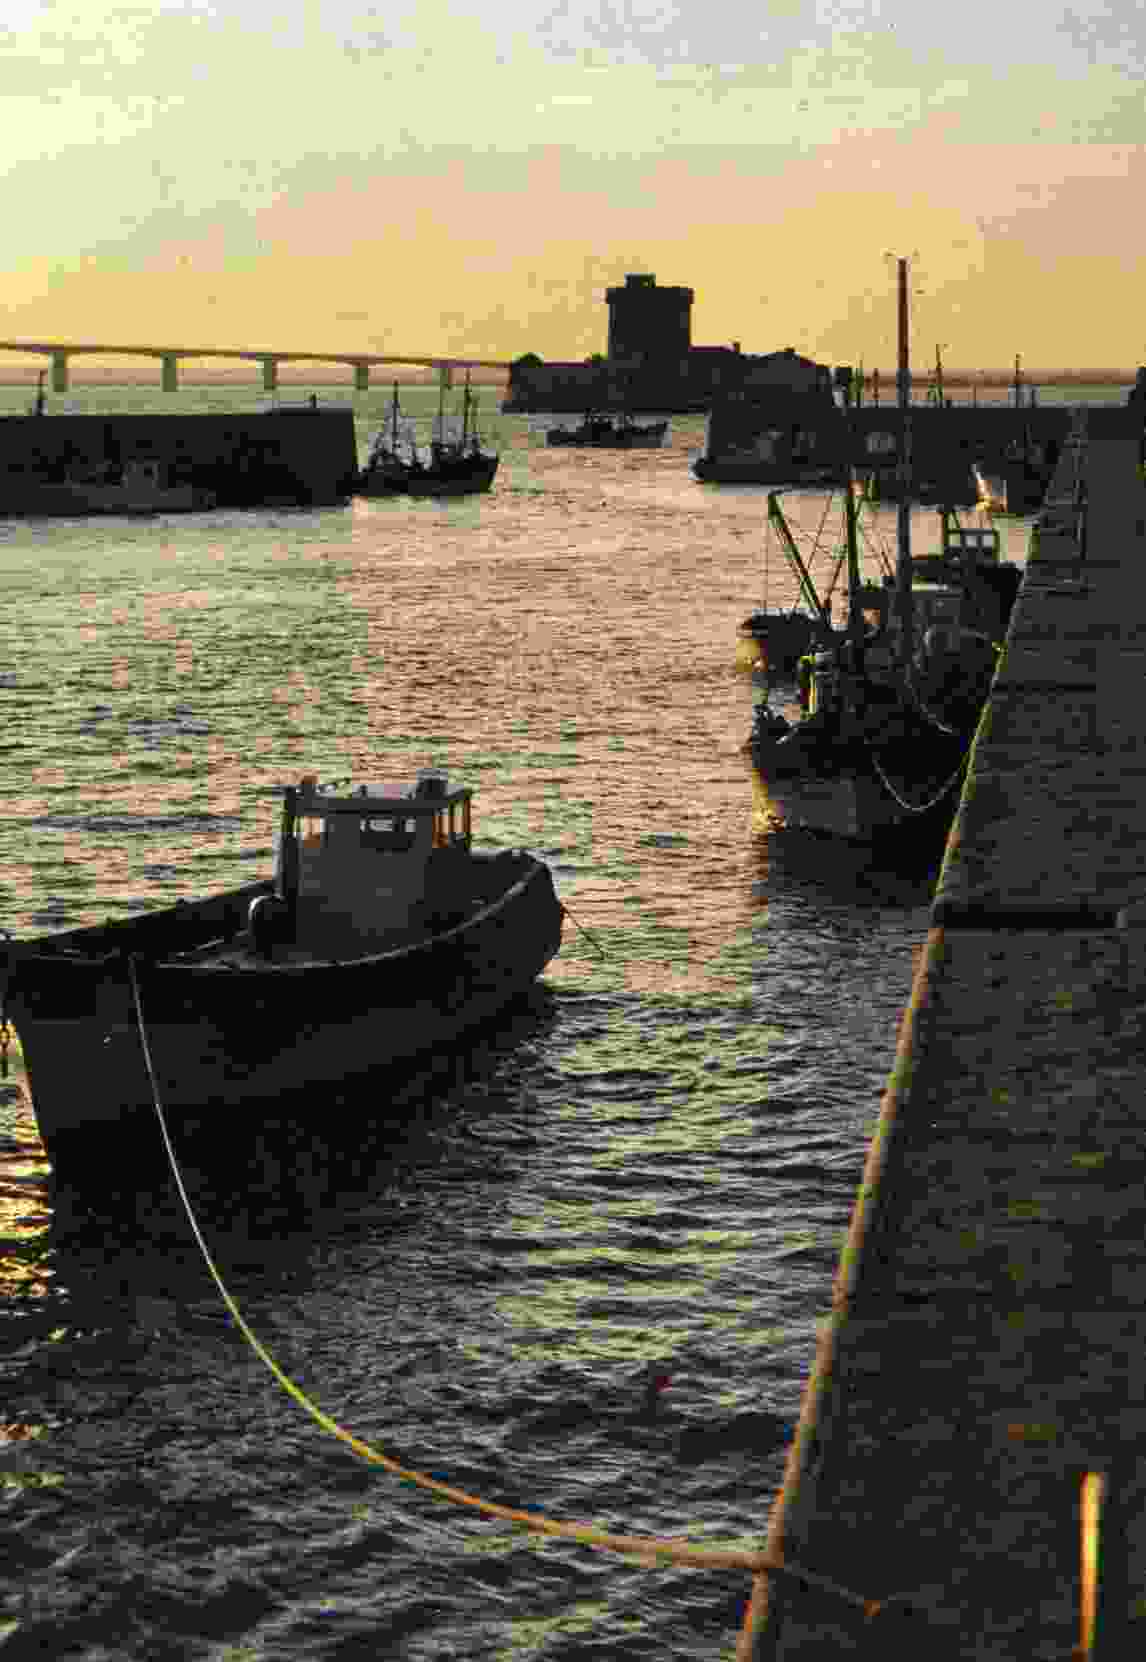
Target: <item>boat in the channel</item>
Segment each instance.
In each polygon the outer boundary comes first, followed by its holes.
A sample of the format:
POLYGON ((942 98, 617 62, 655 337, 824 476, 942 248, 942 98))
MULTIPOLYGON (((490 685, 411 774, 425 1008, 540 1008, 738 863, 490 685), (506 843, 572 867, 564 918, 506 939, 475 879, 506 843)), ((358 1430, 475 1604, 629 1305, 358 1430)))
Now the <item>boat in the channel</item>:
MULTIPOLYGON (((953 509, 941 509, 942 544, 940 553, 913 559, 910 544, 910 444, 908 438, 899 507, 896 570, 879 584, 862 581, 856 534, 858 487, 853 466, 847 464, 844 491, 848 610, 846 630, 830 635, 822 606, 818 640, 798 665, 799 718, 793 722, 770 706, 768 666, 744 663, 745 637, 741 637, 741 666, 753 669, 757 709, 746 748, 768 821, 877 845, 947 832, 957 805, 970 748, 990 686, 1021 578, 1020 568, 999 561, 999 534, 992 526, 960 526, 953 509)), ((905 261, 900 264, 901 401, 907 409, 905 261)))
POLYGON ((78 1188, 161 1154, 153 1091, 140 1034, 145 1031, 163 1110, 176 1145, 222 1143, 241 1130, 257 1130, 261 1114, 365 1076, 445 1053, 466 1033, 495 1018, 538 977, 560 947, 563 913, 548 866, 525 850, 480 851, 472 848, 471 791, 429 768, 411 785, 319 786, 313 777, 285 791, 274 875, 216 895, 104 924, 1 945, 3 1009, 19 1038, 41 1138, 61 1184, 78 1188))
POLYGON ((588 410, 580 424, 572 429, 558 425, 549 428, 546 434, 546 445, 551 446, 628 449, 641 448, 661 448, 669 428, 669 420, 639 423, 624 411, 617 419, 588 410))
POLYGON ((444 408, 440 407, 428 459, 424 459, 412 434, 406 438, 398 400, 398 385, 394 386, 390 425, 377 434, 355 488, 357 495, 372 497, 401 494, 439 497, 481 493, 489 490, 498 470, 500 455, 484 448, 470 414, 477 410, 467 374, 460 436, 448 440, 444 408))

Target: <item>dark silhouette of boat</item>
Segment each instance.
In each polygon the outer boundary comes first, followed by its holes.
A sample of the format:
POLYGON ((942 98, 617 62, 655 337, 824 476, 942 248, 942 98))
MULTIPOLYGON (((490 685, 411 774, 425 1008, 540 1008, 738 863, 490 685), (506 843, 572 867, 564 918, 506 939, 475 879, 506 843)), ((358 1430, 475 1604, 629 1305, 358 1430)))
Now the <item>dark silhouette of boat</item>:
MULTIPOLYGON (((908 433, 900 496, 897 572, 880 586, 861 581, 857 548, 855 471, 848 463, 844 493, 849 606, 846 632, 833 639, 824 630, 819 646, 798 665, 802 714, 795 723, 758 701, 753 730, 745 746, 772 819, 794 828, 823 832, 866 843, 880 843, 906 832, 918 839, 947 831, 955 810, 971 744, 989 690, 1021 577, 1019 568, 999 561, 999 533, 992 527, 958 525, 953 510, 942 510, 943 540, 941 554, 912 559, 910 547, 910 442, 908 433)), ((899 262, 901 403, 908 408, 906 262, 899 262)))
POLYGON ((590 409, 576 428, 554 427, 547 430, 546 443, 550 446, 574 446, 594 448, 659 448, 662 444, 669 427, 669 420, 647 423, 636 423, 628 413, 622 413, 616 421, 606 415, 596 415, 590 409))
POLYGON ((399 430, 400 413, 397 382, 394 387, 390 429, 377 434, 366 465, 359 475, 355 494, 370 496, 405 494, 416 496, 447 496, 480 493, 489 489, 497 472, 500 456, 483 448, 475 427, 470 429, 470 415, 477 402, 471 395, 468 371, 463 400, 462 430, 459 440, 447 441, 444 437, 444 408, 439 407, 438 436, 430 445, 429 461, 423 460, 413 440, 404 442, 399 430))
POLYGON ((200 1136, 216 1148, 295 1098, 431 1054, 447 1054, 460 1035, 493 1017, 532 983, 559 948, 563 915, 547 865, 525 851, 475 852, 471 847, 471 790, 450 787, 444 774, 425 769, 414 786, 319 787, 313 778, 286 790, 275 874, 259 882, 148 914, 26 941, 4 943, 0 958, 5 1010, 21 1042, 39 1130, 60 1181, 76 1188, 161 1151, 152 1088, 141 1043, 133 975, 164 1111, 176 1145, 200 1136))

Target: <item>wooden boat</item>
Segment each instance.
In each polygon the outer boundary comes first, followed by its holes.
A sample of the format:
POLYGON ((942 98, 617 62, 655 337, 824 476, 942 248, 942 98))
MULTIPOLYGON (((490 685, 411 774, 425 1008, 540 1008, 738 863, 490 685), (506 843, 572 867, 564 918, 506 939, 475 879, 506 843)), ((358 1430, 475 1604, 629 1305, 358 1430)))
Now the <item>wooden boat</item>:
POLYGON ((429 460, 424 462, 412 440, 403 447, 399 429, 398 385, 394 385, 391 425, 376 436, 365 468, 359 473, 355 494, 366 496, 412 495, 417 496, 449 496, 481 493, 490 489, 499 465, 500 455, 484 450, 475 428, 470 429, 470 413, 475 404, 466 375, 461 436, 451 442, 445 439, 445 411, 440 406, 437 425, 438 435, 431 444, 429 460))
POLYGON ((547 866, 525 851, 482 852, 471 848, 471 790, 450 787, 444 773, 424 769, 413 786, 323 787, 311 778, 286 791, 274 875, 221 894, 98 926, 2 945, 0 972, 6 1012, 20 1039, 39 1129, 60 1181, 82 1188, 94 1173, 162 1150, 140 1036, 132 980, 133 966, 161 1099, 176 1146, 204 1133, 217 1144, 283 1101, 450 1048, 465 1031, 493 1017, 538 976, 559 948, 563 913, 547 866))

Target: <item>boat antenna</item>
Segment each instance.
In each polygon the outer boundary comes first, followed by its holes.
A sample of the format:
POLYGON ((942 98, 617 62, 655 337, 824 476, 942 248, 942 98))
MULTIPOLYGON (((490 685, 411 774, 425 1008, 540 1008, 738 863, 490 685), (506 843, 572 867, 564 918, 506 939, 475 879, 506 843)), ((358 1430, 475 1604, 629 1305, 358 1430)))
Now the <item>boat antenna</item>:
POLYGON ((461 443, 463 451, 468 434, 468 422, 470 403, 470 382, 471 370, 467 365, 463 399, 463 423, 461 443))
POLYGON ((397 380, 393 384, 392 415, 392 451, 397 456, 397 445, 399 402, 399 386, 397 380))
POLYGON ((898 313, 898 401, 901 418, 900 454, 898 467, 897 560, 896 610, 898 615, 900 667, 906 672, 910 664, 913 649, 912 630, 911 559, 910 526, 912 473, 911 392, 909 351, 908 260, 900 257, 897 262, 898 313))

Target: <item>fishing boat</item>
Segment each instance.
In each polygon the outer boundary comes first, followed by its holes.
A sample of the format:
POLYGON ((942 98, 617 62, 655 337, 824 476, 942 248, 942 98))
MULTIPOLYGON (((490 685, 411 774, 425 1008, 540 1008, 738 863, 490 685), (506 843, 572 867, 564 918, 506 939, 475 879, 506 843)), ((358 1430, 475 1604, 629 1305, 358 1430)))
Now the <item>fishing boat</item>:
POLYGON ((845 471, 844 502, 849 605, 846 629, 834 639, 822 633, 819 648, 800 661, 799 718, 793 721, 771 708, 767 691, 757 701, 753 730, 745 745, 770 821, 868 843, 947 830, 956 807, 970 745, 989 689, 1021 577, 1019 568, 999 562, 999 533, 991 526, 961 526, 951 508, 941 510, 941 552, 914 560, 910 545, 910 438, 906 308, 906 262, 900 262, 900 401, 906 416, 903 473, 899 505, 896 570, 879 584, 862 582, 856 534, 856 479, 850 462, 845 471))
POLYGON ((403 494, 415 496, 450 496, 488 491, 499 468, 499 454, 486 450, 469 418, 476 409, 467 371, 460 436, 453 440, 446 437, 446 416, 441 402, 428 461, 423 459, 413 438, 402 442, 397 386, 395 382, 390 427, 377 434, 356 486, 356 494, 370 497, 403 494))
POLYGON ((609 416, 596 415, 590 408, 579 426, 572 428, 557 426, 549 428, 546 435, 547 446, 577 446, 595 448, 658 448, 662 445, 669 426, 668 420, 648 423, 637 423, 624 411, 616 422, 609 416))
POLYGON ((285 791, 274 873, 254 883, 150 913, 35 939, 3 942, 0 954, 2 1005, 20 1040, 41 1138, 64 1186, 83 1186, 92 1174, 160 1152, 152 1087, 141 1039, 144 1030, 162 1104, 175 1141, 224 1140, 288 1101, 431 1054, 447 1054, 461 1034, 494 1017, 532 983, 559 949, 563 914, 548 866, 526 851, 472 849, 471 790, 428 768, 410 784, 320 787, 312 776, 285 791))
MULTIPOLYGON (((817 590, 813 570, 814 552, 804 559, 782 509, 779 491, 770 491, 767 500, 767 536, 777 535, 782 551, 797 577, 802 605, 784 610, 757 609, 742 622, 739 629, 738 668, 751 676, 755 689, 765 697, 773 682, 790 682, 796 678, 799 664, 817 650, 827 650, 842 643, 846 633, 833 625, 831 605, 847 552, 839 553, 823 595, 817 590)), ((765 587, 769 587, 766 556, 765 587)))

